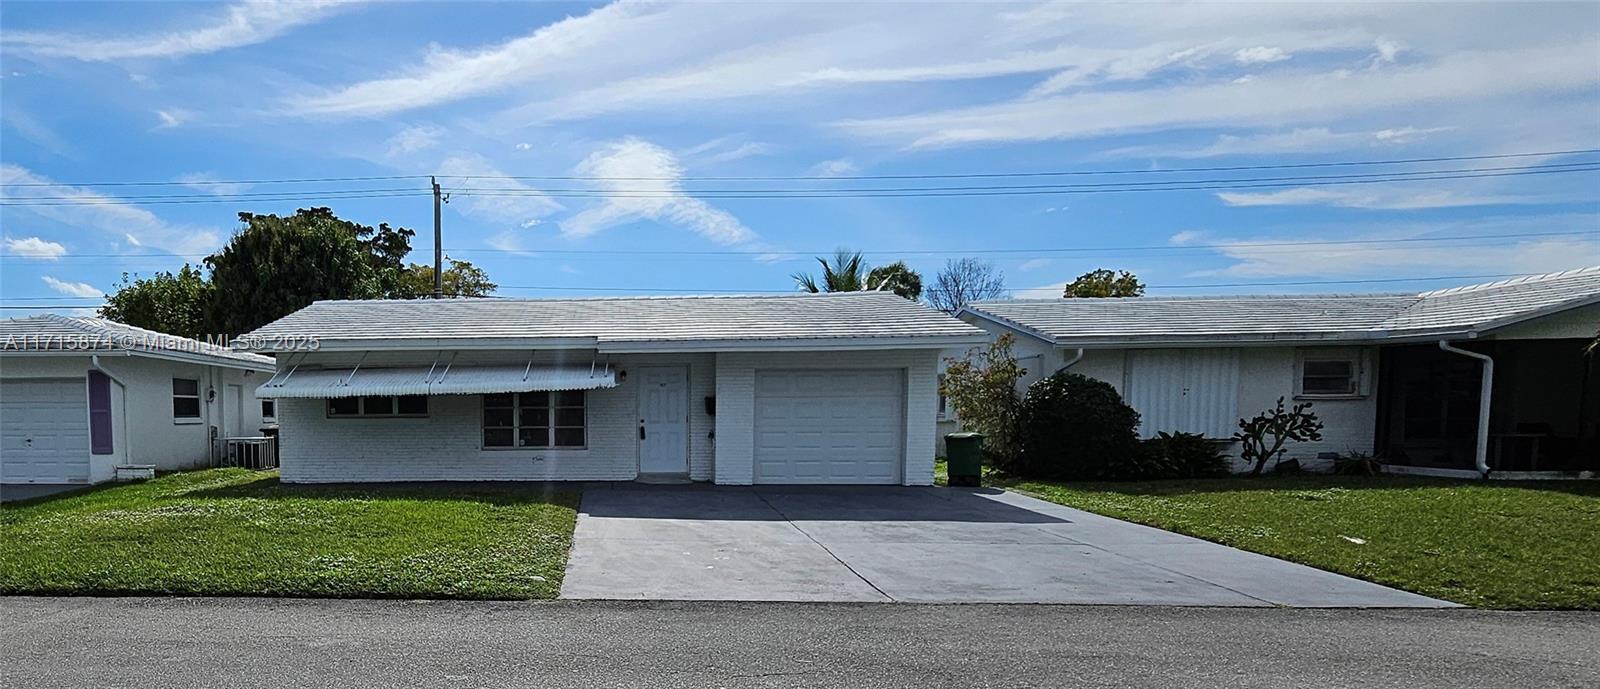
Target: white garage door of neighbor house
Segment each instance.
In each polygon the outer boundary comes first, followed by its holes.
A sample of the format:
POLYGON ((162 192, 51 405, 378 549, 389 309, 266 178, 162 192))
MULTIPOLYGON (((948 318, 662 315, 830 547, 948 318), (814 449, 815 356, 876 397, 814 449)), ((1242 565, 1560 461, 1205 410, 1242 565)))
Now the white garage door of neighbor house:
POLYGON ((90 441, 88 429, 86 382, 80 379, 7 381, 0 383, 0 483, 83 483, 89 480, 90 441))
POLYGON ((755 386, 755 482, 770 484, 897 484, 901 480, 905 426, 903 373, 899 370, 757 371, 755 386))
POLYGON ((1126 402, 1141 414, 1140 437, 1152 437, 1159 431, 1196 433, 1212 438, 1227 438, 1235 431, 1238 414, 1239 362, 1237 349, 1186 349, 1182 350, 1136 350, 1129 353, 1126 402))

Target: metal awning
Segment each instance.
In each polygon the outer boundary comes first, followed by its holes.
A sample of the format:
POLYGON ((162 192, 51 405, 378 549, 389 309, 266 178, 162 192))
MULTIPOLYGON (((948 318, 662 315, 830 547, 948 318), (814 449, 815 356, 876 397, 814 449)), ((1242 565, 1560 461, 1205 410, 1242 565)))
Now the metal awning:
POLYGON ((275 376, 256 389, 257 396, 263 398, 335 398, 365 396, 474 394, 569 390, 586 390, 616 387, 615 373, 608 368, 522 365, 488 366, 433 366, 386 368, 352 368, 307 370, 295 369, 275 376))

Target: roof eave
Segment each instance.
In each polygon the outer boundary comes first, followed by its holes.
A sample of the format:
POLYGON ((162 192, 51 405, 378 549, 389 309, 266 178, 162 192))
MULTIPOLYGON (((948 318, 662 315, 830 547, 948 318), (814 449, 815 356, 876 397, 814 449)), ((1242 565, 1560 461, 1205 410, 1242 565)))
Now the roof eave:
POLYGON ((600 343, 599 352, 611 354, 651 353, 815 351, 857 351, 923 349, 943 349, 951 347, 984 344, 990 340, 986 334, 969 335, 885 337, 805 338, 778 338, 763 340, 706 340, 690 341, 650 340, 600 343))

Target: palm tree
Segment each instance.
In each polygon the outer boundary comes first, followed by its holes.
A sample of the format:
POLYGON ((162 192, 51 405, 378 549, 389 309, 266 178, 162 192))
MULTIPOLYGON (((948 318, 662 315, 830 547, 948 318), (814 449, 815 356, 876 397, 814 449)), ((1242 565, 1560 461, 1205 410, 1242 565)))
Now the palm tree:
POLYGON ((842 247, 836 251, 831 263, 822 257, 816 257, 823 270, 821 284, 809 273, 798 272, 793 275, 798 287, 803 291, 814 293, 860 291, 866 288, 866 268, 861 252, 853 252, 842 247))

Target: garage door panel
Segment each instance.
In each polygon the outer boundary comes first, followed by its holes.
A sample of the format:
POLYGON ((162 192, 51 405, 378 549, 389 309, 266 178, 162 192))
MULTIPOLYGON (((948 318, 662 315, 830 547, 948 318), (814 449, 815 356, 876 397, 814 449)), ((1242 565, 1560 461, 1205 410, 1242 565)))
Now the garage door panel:
POLYGON ((86 383, 80 379, 30 380, 0 382, 0 451, 0 481, 7 483, 78 483, 88 481, 90 447, 87 418, 86 383))
POLYGON ((760 483, 898 483, 903 459, 904 409, 903 374, 896 369, 878 370, 759 371, 756 377, 755 480, 760 483))

